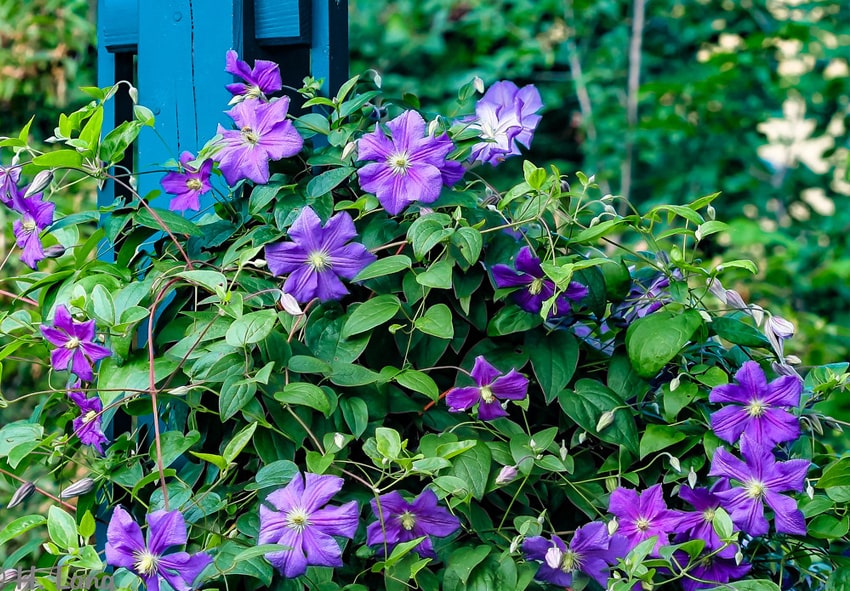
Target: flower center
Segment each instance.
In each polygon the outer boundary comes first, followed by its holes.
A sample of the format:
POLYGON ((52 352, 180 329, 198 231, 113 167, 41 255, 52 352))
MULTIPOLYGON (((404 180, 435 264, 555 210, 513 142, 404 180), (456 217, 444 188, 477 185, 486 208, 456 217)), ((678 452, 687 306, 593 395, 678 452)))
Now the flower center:
POLYGON ((160 556, 150 553, 146 548, 145 550, 139 551, 133 554, 134 562, 134 568, 138 574, 150 577, 156 573, 160 556))
POLYGON ((484 139, 491 140, 495 140, 497 131, 495 127, 491 123, 482 121, 479 126, 481 131, 480 136, 484 139))
POLYGON ((300 533, 307 527, 310 525, 309 516, 307 512, 302 508, 295 508, 288 512, 285 517, 288 526, 300 533))
POLYGON ((579 570, 581 566, 581 555, 569 549, 563 553, 560 568, 563 572, 568 573, 575 570, 579 570))
POLYGON ((33 219, 25 218, 24 219, 21 226, 26 234, 31 234, 37 230, 37 224, 33 219))
POLYGON ((646 532, 650 527, 650 520, 644 517, 639 517, 635 523, 636 528, 642 532, 646 532))
POLYGON ((253 131, 251 127, 245 126, 240 130, 245 140, 248 144, 255 145, 259 143, 259 136, 253 131))
POLYGON ((416 522, 416 517, 412 512, 408 511, 404 511, 400 516, 401 527, 407 531, 411 531, 414 527, 416 522))
POLYGON ((715 517, 715 509, 711 508, 709 508, 703 512, 703 517, 704 521, 709 522, 713 522, 713 521, 715 517))
POLYGON ((316 271, 320 272, 331 267, 331 260, 327 253, 320 251, 314 251, 308 255, 307 259, 310 266, 316 271))
POLYGON ((746 492, 749 497, 753 499, 757 499, 763 497, 766 490, 764 483, 754 480, 749 480, 745 485, 746 492))
POLYGON ((490 386, 482 386, 480 389, 481 398, 482 398, 484 402, 488 403, 492 402, 495 398, 490 386))
POLYGON ((767 409, 767 405, 763 402, 759 400, 753 400, 747 407, 747 413, 752 417, 760 417, 765 413, 767 409))
POLYGON ((544 279, 540 278, 536 278, 530 283, 528 290, 531 295, 536 295, 540 294, 543 288, 544 284, 544 279))
POLYGON ((202 184, 200 180, 196 178, 191 178, 186 181, 187 188, 194 191, 198 191, 202 188, 202 184))
POLYGON ((410 166, 409 156, 406 151, 404 152, 394 153, 386 160, 394 175, 404 175, 410 166))
POLYGON ((86 424, 96 419, 97 415, 97 412, 93 410, 89 410, 82 418, 82 424, 86 424))
POLYGON ((65 348, 70 349, 74 349, 80 346, 81 342, 77 337, 72 337, 65 343, 65 348))

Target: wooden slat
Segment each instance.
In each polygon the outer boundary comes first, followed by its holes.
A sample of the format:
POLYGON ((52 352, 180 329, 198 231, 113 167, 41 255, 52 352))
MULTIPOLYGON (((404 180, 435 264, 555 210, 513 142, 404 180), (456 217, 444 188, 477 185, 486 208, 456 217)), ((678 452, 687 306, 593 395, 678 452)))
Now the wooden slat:
POLYGON ((135 51, 138 43, 139 28, 138 11, 139 13, 138 0, 98 0, 98 30, 99 47, 103 47, 110 52, 116 52, 135 51))
POLYGON ((254 16, 255 36, 258 43, 264 45, 309 44, 311 35, 311 5, 310 0, 254 0, 254 16))

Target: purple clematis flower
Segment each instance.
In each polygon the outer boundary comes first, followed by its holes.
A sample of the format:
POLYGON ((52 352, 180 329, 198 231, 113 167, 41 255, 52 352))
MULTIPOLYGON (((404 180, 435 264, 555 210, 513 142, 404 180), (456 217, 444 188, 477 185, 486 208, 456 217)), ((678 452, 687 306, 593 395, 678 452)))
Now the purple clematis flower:
POLYGON ((68 392, 69 398, 76 404, 80 411, 80 416, 74 419, 72 424, 75 433, 83 444, 92 446, 101 454, 103 454, 102 443, 109 442, 102 429, 101 413, 103 409, 100 399, 96 396, 89 398, 81 391, 79 381, 68 392))
POLYGON ((529 147, 541 116, 536 114, 543 106, 539 91, 532 85, 527 85, 520 89, 512 81, 501 81, 492 85, 476 105, 476 112, 471 127, 478 130, 483 141, 474 145, 470 156, 471 160, 489 163, 494 166, 509 156, 521 154, 517 144, 529 147))
POLYGON ((176 591, 190 591, 195 580, 212 561, 212 557, 202 551, 192 556, 186 552, 165 553, 169 548, 186 544, 188 537, 185 519, 179 510, 169 511, 159 510, 147 515, 146 520, 148 524, 147 541, 143 537, 140 527, 122 507, 118 506, 114 511, 107 530, 106 557, 107 564, 128 569, 134 572, 142 578, 148 591, 159 591, 163 579, 176 591))
POLYGON ((7 167, 0 166, 0 202, 11 208, 14 202, 18 197, 18 191, 17 184, 20 179, 21 170, 20 166, 13 166, 7 167))
POLYGON ((389 138, 378 125, 373 133, 362 137, 358 142, 359 160, 372 161, 357 171, 362 189, 374 193, 386 211, 392 215, 396 215, 412 202, 431 203, 439 197, 443 185, 451 186, 463 175, 463 166, 446 160, 447 155, 454 149, 454 145, 447 135, 436 137, 425 135, 425 121, 418 112, 409 110, 385 124, 390 133, 389 138))
POLYGON ((244 61, 240 60, 236 51, 231 49, 226 53, 226 72, 242 78, 245 82, 226 85, 227 90, 235 96, 241 96, 246 99, 255 98, 282 90, 282 80, 278 64, 265 60, 255 60, 253 69, 244 61))
MULTIPOLYGON (((737 564, 733 557, 726 557, 718 555, 699 557, 688 571, 688 576, 681 578, 681 584, 684 591, 696 591, 700 589, 712 589, 730 581, 739 581, 751 570, 751 565, 746 563, 737 564)), ((673 555, 681 566, 688 564, 688 556, 683 552, 678 552, 673 555)))
POLYGON ((543 561, 535 575, 537 580, 564 587, 571 587, 574 573, 581 572, 596 580, 604 589, 607 585, 611 566, 617 563, 618 559, 624 557, 628 551, 628 540, 619 534, 609 535, 606 524, 599 522, 592 522, 576 530, 569 546, 557 535, 553 535, 551 541, 539 536, 528 538, 523 544, 522 548, 528 559, 543 561))
POLYGON ((37 269, 37 262, 46 258, 40 235, 43 230, 52 224, 55 207, 55 203, 43 201, 40 193, 27 198, 20 197, 10 202, 22 215, 22 219, 14 222, 13 229, 17 244, 22 250, 21 261, 33 269, 37 269))
POLYGON ((235 185, 239 180, 248 179, 258 184, 266 184, 270 178, 269 161, 293 156, 299 153, 303 145, 303 140, 291 122, 286 119, 289 103, 289 97, 284 97, 265 104, 257 99, 246 100, 236 105, 227 113, 235 122, 239 130, 226 130, 219 124, 218 132, 222 137, 217 144, 221 147, 218 153, 219 166, 228 184, 235 185))
POLYGON ((335 476, 306 473, 303 479, 299 472, 287 486, 272 493, 267 497, 267 502, 274 506, 274 510, 260 505, 260 517, 259 544, 281 544, 289 549, 275 552, 264 555, 286 578, 294 578, 305 573, 308 565, 327 566, 343 566, 339 544, 331 536, 353 538, 358 526, 358 508, 356 500, 339 507, 325 505, 342 487, 343 479, 335 476))
POLYGON ((732 521, 746 533, 755 536, 766 534, 770 528, 764 515, 764 503, 774 510, 776 531, 782 533, 805 535, 806 529, 805 520, 794 499, 778 493, 789 491, 802 492, 810 461, 801 459, 777 462, 768 446, 753 440, 745 434, 741 437, 740 445, 744 462, 722 448, 717 449, 714 454, 709 475, 730 478, 741 485, 715 494, 724 501, 724 507, 729 511, 732 521))
MULTIPOLYGON (((617 325, 627 326, 636 320, 656 312, 664 305, 674 301, 668 290, 670 283, 670 277, 659 272, 647 285, 639 280, 633 280, 632 287, 624 300, 612 308, 611 317, 617 325)), ((682 280, 681 272, 677 269, 672 272, 673 279, 682 280)))
POLYGON ((323 227, 320 219, 310 207, 305 207, 287 232, 293 242, 283 242, 267 245, 264 251, 270 270, 277 276, 289 273, 282 289, 302 304, 316 298, 324 302, 338 299, 349 293, 339 278, 352 279, 366 266, 376 260, 376 256, 372 254, 360 243, 347 243, 357 236, 352 217, 346 212, 336 213, 323 227))
POLYGON ((209 181, 213 160, 205 160, 198 169, 188 164, 196 158, 190 152, 184 151, 180 157, 181 172, 173 171, 166 174, 161 181, 161 185, 167 193, 177 195, 169 202, 169 210, 174 211, 182 211, 189 210, 198 211, 200 207, 199 196, 211 191, 211 186, 209 181))
POLYGON ((629 543, 629 550, 653 536, 657 536, 657 542, 654 548, 655 555, 661 546, 669 543, 669 534, 677 529, 681 516, 680 512, 667 509, 660 484, 656 484, 639 494, 634 490, 622 488, 618 488, 611 494, 609 502, 609 512, 617 516, 619 523, 618 533, 626 537, 629 543))
POLYGON ((491 420, 508 415, 501 405, 499 400, 520 400, 527 397, 528 379, 513 368, 507 374, 503 374, 482 356, 477 356, 475 360, 471 375, 478 386, 454 388, 447 393, 446 400, 450 412, 457 412, 469 409, 479 402, 478 418, 482 420, 491 420))
POLYGON ((58 348, 51 351, 51 363, 54 369, 58 371, 69 370, 83 380, 90 382, 93 378, 92 367, 94 363, 111 355, 110 349, 94 342, 96 328, 94 320, 83 322, 74 321, 64 304, 56 308, 53 327, 42 325, 40 329, 45 339, 58 348))
POLYGON ((722 506, 723 500, 716 494, 721 491, 727 491, 730 487, 727 479, 720 479, 710 488, 699 488, 693 489, 686 485, 682 486, 679 491, 679 496, 693 506, 697 510, 692 512, 682 512, 677 528, 680 533, 676 537, 677 543, 695 539, 701 539, 705 541, 705 549, 711 552, 720 550, 718 555, 725 558, 733 558, 736 552, 736 545, 730 544, 724 548, 724 543, 717 534, 713 525, 716 509, 722 506))
POLYGON ((799 405, 802 391, 802 382, 795 376, 782 376, 768 383, 763 371, 756 361, 746 361, 734 376, 738 384, 719 385, 711 390, 709 401, 729 404, 711 414, 711 427, 715 434, 723 440, 733 444, 744 434, 755 442, 771 448, 778 443, 794 440, 800 435, 799 419, 785 409, 799 405))
POLYGON ((399 493, 394 491, 380 496, 380 506, 376 498, 371 501, 372 510, 378 521, 371 523, 367 528, 367 545, 385 545, 386 551, 390 553, 397 544, 425 536, 425 540, 419 543, 414 550, 424 557, 436 558, 430 536, 446 537, 458 530, 460 526, 459 520, 447 510, 439 506, 437 497, 433 491, 425 490, 411 502, 407 502, 399 493))
MULTIPOLYGON (((504 264, 496 264, 491 268, 497 288, 524 287, 512 293, 513 300, 525 311, 536 314, 540 313, 544 302, 552 297, 555 292, 555 283, 546 277, 541 267, 541 260, 534 256, 530 247, 526 246, 519 251, 515 261, 516 270, 504 264)), ((549 313, 550 318, 567 314, 571 310, 570 301, 578 301, 587 295, 588 289, 580 283, 571 281, 567 289, 559 295, 549 313)))

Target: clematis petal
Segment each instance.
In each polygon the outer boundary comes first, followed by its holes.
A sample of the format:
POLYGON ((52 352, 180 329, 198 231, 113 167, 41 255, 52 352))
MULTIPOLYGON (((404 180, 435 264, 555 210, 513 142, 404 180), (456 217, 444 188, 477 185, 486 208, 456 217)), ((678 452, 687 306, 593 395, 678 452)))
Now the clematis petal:
POLYGON ((480 401, 481 397, 479 388, 473 387, 464 387, 462 388, 455 388, 449 391, 446 397, 449 412, 457 412, 467 410, 480 401))
POLYGON ((107 564, 132 570, 135 560, 134 554, 145 550, 145 544, 140 527, 123 507, 119 505, 114 510, 107 529, 107 541, 105 551, 107 564))
POLYGON ((475 359, 471 375, 479 386, 484 386, 492 384, 502 373, 486 360, 484 356, 479 355, 475 359))
POLYGON ((169 511, 159 510, 147 515, 148 531, 148 548, 152 554, 162 554, 169 548, 173 546, 183 546, 187 540, 187 527, 182 513, 178 510, 169 511))
POLYGON ((520 400, 526 398, 529 380, 517 371, 512 369, 509 373, 494 380, 490 386, 491 391, 497 398, 502 399, 520 400))

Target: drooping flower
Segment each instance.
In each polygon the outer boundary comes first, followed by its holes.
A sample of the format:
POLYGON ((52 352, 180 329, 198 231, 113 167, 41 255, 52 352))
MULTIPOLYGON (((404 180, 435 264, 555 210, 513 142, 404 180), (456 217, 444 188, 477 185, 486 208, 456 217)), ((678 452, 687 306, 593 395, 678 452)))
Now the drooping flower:
MULTIPOLYGON (((511 294, 514 301, 525 311, 536 314, 540 312, 544 302, 552 297, 555 292, 555 283, 546 277, 541 266, 541 260, 534 256, 530 247, 525 246, 518 253, 515 262, 515 269, 503 264, 497 264, 492 267, 493 278, 497 288, 523 287, 511 294)), ((561 316, 569 313, 571 307, 569 302, 579 300, 587 295, 588 289, 583 285, 575 281, 571 281, 567 289, 559 295, 549 313, 550 317, 561 316)))
POLYGON ((661 485, 657 483, 639 494, 634 490, 623 488, 618 488, 611 494, 609 502, 609 512, 617 516, 619 523, 619 528, 617 532, 626 537, 629 543, 629 549, 654 536, 658 538, 654 550, 656 554, 660 547, 669 543, 669 535, 676 530, 680 519, 680 513, 668 509, 664 500, 661 485))
POLYGON ((476 113, 470 127, 478 130, 483 141, 474 145, 470 156, 471 160, 489 163, 494 166, 509 156, 521 154, 517 144, 529 147, 541 116, 536 114, 543 106, 539 91, 532 85, 527 85, 520 89, 512 81, 501 81, 492 85, 476 105, 476 113))
MULTIPOLYGON (((733 557, 727 557, 715 554, 699 557, 688 571, 689 576, 685 576, 681 580, 683 591, 696 591, 700 589, 711 589, 719 587, 728 582, 741 580, 751 569, 751 565, 747 563, 738 564, 733 557)), ((683 552, 676 552, 675 556, 680 565, 685 566, 688 562, 688 556, 683 552)))
POLYGON ((462 167, 456 164, 449 164, 445 157, 454 149, 454 144, 446 135, 435 137, 425 134, 425 121, 419 113, 409 110, 385 124, 391 135, 386 135, 380 125, 373 133, 363 136, 358 142, 359 161, 373 161, 357 170, 362 190, 373 192, 388 214, 396 215, 412 202, 431 203, 438 198, 444 184, 451 185, 462 176, 462 167))
POLYGON ((241 96, 246 99, 255 98, 282 90, 282 81, 279 66, 275 62, 264 60, 255 60, 253 69, 244 61, 240 60, 236 51, 231 49, 226 53, 226 72, 242 78, 244 82, 225 85, 227 90, 235 96, 241 96))
POLYGON ((779 316, 771 315, 765 324, 764 329, 765 336, 767 337, 778 357, 782 359, 784 355, 784 341, 792 337, 795 332, 795 327, 791 322, 779 316))
POLYGON ((728 490, 715 493, 724 501, 724 508, 729 511, 732 521, 746 533, 755 537, 769 532, 769 524, 764 515, 764 502, 774 511, 776 532, 805 535, 806 531, 805 519, 793 498, 778 493, 790 491, 802 492, 810 461, 801 459, 777 462, 769 447, 748 437, 745 433, 741 438, 740 446, 744 461, 737 458, 723 448, 718 448, 714 454, 709 475, 729 478, 740 484, 728 490))
POLYGON ((80 416, 74 419, 72 424, 76 435, 83 444, 93 446, 99 453, 103 454, 102 444, 109 442, 102 429, 101 413, 103 409, 101 401, 97 395, 89 399, 80 389, 79 381, 68 392, 68 396, 80 410, 80 416))
POLYGON ((679 491, 679 496, 693 506, 696 511, 682 512, 680 518, 676 540, 682 542, 695 539, 701 539, 705 541, 705 549, 711 553, 719 550, 719 556, 727 558, 733 558, 737 550, 733 543, 724 548, 724 543, 717 534, 713 525, 717 508, 722 506, 723 501, 716 493, 730 489, 728 479, 720 479, 710 488, 698 488, 694 489, 686 485, 682 485, 679 491))
POLYGON ((211 186, 209 181, 213 160, 205 160, 198 169, 189 164, 196 158, 189 152, 184 150, 179 159, 182 171, 173 171, 166 174, 161 181, 162 188, 168 193, 176 196, 169 202, 169 210, 174 211, 182 211, 189 210, 198 211, 200 207, 199 196, 211 191, 211 186))
POLYGON ((376 498, 371 501, 372 510, 378 521, 371 523, 367 528, 367 545, 381 545, 381 553, 386 543, 386 551, 390 553, 397 544, 425 536, 425 540, 419 543, 414 550, 424 557, 436 558, 430 536, 446 537, 458 530, 460 526, 459 520, 447 510, 439 506, 436 494, 427 488, 411 502, 406 501, 398 492, 394 491, 380 496, 380 504, 376 498))
POLYGON ((320 219, 310 207, 305 207, 288 231, 291 242, 283 242, 267 245, 264 250, 270 271, 276 276, 288 274, 282 290, 294 297, 299 303, 305 303, 315 298, 324 301, 339 299, 349 292, 339 278, 352 279, 366 266, 376 260, 376 256, 372 254, 359 242, 347 243, 357 236, 352 217, 346 212, 336 213, 323 227, 320 219))
MULTIPOLYGON (((636 320, 658 311, 665 304, 674 301, 668 290, 670 283, 670 277, 661 273, 655 273, 651 280, 644 281, 640 280, 634 280, 629 292, 623 301, 612 307, 611 318, 617 325, 627 326, 636 320)), ((675 270, 672 275, 675 279, 682 279, 681 271, 675 270)))
POLYGON ((606 524, 599 522, 592 522, 577 529, 569 545, 556 535, 553 535, 551 541, 539 536, 528 538, 523 544, 522 548, 528 559, 543 561, 534 577, 538 580, 563 587, 570 587, 573 582, 573 577, 576 572, 581 572, 597 581, 604 589, 607 585, 611 566, 628 553, 628 541, 620 534, 609 535, 606 524))
POLYGON ((260 517, 259 544, 281 544, 289 549, 275 552, 264 555, 287 578, 294 578, 305 573, 308 565, 337 567, 342 566, 341 549, 332 536, 353 537, 358 525, 358 506, 355 500, 338 507, 325 505, 342 487, 344 479, 334 476, 305 473, 304 478, 299 472, 287 486, 270 494, 266 500, 274 509, 260 505, 260 517))
POLYGON ((43 230, 52 224, 55 207, 54 203, 42 200, 42 194, 36 194, 27 198, 20 197, 10 202, 22 215, 22 219, 13 222, 13 229, 17 244, 22 250, 21 261, 33 269, 37 269, 37 262, 46 258, 40 235, 43 230))
POLYGON ((170 547, 185 545, 188 539, 186 523, 181 511, 156 511, 146 516, 148 528, 146 541, 140 527, 122 507, 118 506, 114 511, 107 529, 106 558, 107 564, 128 569, 134 572, 142 578, 148 591, 159 591, 163 579, 176 591, 189 591, 200 574, 212 561, 212 557, 202 551, 192 556, 186 552, 166 553, 170 547))
POLYGON ((18 197, 18 191, 17 184, 20 179, 21 170, 20 166, 13 165, 8 167, 0 166, 0 202, 12 208, 13 201, 18 197))
POLYGON ((478 403, 478 418, 482 420, 491 420, 508 415, 501 405, 500 400, 520 400, 527 397, 528 379, 513 368, 507 374, 503 374, 482 356, 476 356, 471 375, 478 386, 454 388, 449 391, 446 397, 449 412, 458 412, 470 409, 478 403))
POLYGON ((289 97, 283 97, 268 103, 255 99, 245 100, 234 106, 227 114, 234 120, 238 130, 226 130, 219 124, 217 133, 222 136, 218 143, 220 149, 217 155, 219 166, 229 185, 235 185, 239 180, 248 179, 259 184, 266 184, 270 178, 269 161, 293 156, 299 153, 303 145, 303 140, 291 122, 286 119, 289 102, 289 97))
POLYGON ((53 327, 42 325, 40 329, 45 339, 58 348, 51 351, 51 363, 54 369, 58 371, 69 370, 82 380, 89 381, 93 379, 92 367, 94 363, 111 355, 110 349, 93 342, 95 337, 95 321, 77 322, 73 320, 68 310, 63 304, 56 308, 53 327))
POLYGON ((782 376, 768 383, 765 374, 756 361, 746 361, 734 376, 738 384, 728 384, 717 386, 710 392, 709 401, 727 404, 711 415, 711 426, 715 434, 724 441, 734 444, 743 433, 755 442, 771 448, 778 443, 793 440, 800 436, 799 420, 785 409, 799 406, 803 383, 795 376, 782 376))

